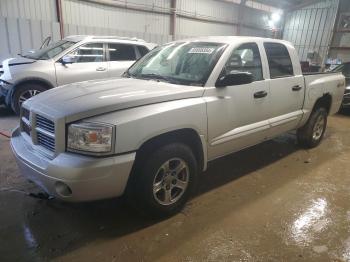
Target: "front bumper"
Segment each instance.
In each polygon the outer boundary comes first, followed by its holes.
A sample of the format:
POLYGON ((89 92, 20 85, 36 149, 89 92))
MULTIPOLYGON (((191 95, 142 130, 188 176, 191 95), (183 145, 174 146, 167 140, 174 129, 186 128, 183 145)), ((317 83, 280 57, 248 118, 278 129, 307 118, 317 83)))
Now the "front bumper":
POLYGON ((59 154, 53 159, 49 159, 34 150, 31 145, 22 136, 18 128, 12 133, 11 146, 21 173, 40 187, 49 194, 62 200, 71 202, 88 201, 116 197, 123 194, 132 168, 136 153, 132 153, 116 156, 101 158, 90 157, 66 152, 59 154), (66 191, 63 185, 68 186, 70 192, 66 191))

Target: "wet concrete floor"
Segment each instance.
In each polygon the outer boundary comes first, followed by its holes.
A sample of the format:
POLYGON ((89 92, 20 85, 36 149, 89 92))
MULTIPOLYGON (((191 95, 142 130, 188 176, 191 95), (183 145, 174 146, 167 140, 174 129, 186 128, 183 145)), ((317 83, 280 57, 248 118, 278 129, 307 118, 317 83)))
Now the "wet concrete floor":
MULTIPOLYGON (((46 201, 29 197, 25 193, 37 190, 35 186, 27 182, 20 176, 9 147, 9 139, 0 135, 0 261, 350 261, 350 113, 331 116, 325 139, 319 147, 311 150, 304 150, 298 147, 294 135, 290 134, 215 161, 210 163, 208 171, 203 174, 197 193, 180 214, 165 220, 149 220, 137 216, 129 210, 122 200, 112 200, 80 204, 68 204, 53 200, 46 201)), ((7 112, 0 110, 0 131, 9 130, 16 125, 17 119, 7 112)))

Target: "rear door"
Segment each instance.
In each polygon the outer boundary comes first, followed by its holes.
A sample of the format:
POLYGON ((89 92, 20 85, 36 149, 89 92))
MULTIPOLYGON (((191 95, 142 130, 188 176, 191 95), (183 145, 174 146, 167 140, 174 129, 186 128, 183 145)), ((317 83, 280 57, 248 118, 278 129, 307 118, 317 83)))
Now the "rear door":
POLYGON ((304 99, 305 86, 304 82, 304 78, 300 70, 296 70, 297 66, 294 64, 299 62, 291 59, 292 55, 298 57, 296 53, 289 54, 294 50, 289 50, 283 43, 273 43, 265 42, 264 46, 268 62, 269 73, 270 77, 269 82, 270 91, 271 113, 269 121, 271 126, 270 133, 271 136, 275 136, 290 130, 296 128, 303 114, 302 110, 304 99))
POLYGON ((107 64, 105 57, 104 43, 88 43, 80 46, 75 49, 68 54, 69 55, 74 57, 75 62, 71 64, 67 64, 63 65, 59 60, 55 63, 57 83, 58 86, 67 84, 77 82, 96 79, 106 78, 108 77, 107 64))
POLYGON ((130 44, 112 43, 108 43, 107 52, 108 65, 109 77, 118 77, 120 76, 136 61, 137 57, 141 57, 138 53, 138 51, 135 46, 130 44))

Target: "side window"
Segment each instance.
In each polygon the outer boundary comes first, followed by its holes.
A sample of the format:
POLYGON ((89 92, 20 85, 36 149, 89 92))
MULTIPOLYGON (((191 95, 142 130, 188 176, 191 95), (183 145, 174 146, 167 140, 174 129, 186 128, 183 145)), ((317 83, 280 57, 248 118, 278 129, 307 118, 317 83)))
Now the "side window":
POLYGON ((146 47, 142 46, 137 46, 139 52, 141 56, 143 56, 149 52, 149 51, 146 47))
POLYGON ((232 71, 250 72, 254 77, 254 81, 258 81, 263 79, 262 68, 260 53, 258 47, 255 43, 248 43, 240 46, 232 52, 231 56, 227 62, 225 66, 225 73, 227 74, 232 71))
POLYGON ((112 61, 132 61, 136 60, 136 56, 134 46, 132 45, 122 44, 110 43, 108 44, 109 56, 109 60, 112 61))
POLYGON ((92 44, 87 44, 80 46, 76 49, 69 54, 75 57, 75 61, 76 63, 97 62, 103 62, 104 58, 103 43, 90 43, 92 44))
POLYGON ((270 77, 272 78, 276 78, 292 76, 294 75, 292 62, 291 61, 289 53, 287 49, 283 44, 275 43, 264 43, 270 71, 270 77))

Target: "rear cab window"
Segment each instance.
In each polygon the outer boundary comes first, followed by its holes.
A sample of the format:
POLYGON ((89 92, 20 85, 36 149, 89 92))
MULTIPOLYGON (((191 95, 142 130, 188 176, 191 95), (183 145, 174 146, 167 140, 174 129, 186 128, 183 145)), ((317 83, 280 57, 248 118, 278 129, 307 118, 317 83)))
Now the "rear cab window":
POLYGON ((288 50, 285 45, 278 43, 264 43, 265 50, 267 57, 271 79, 287 77, 294 76, 293 65, 288 50))

